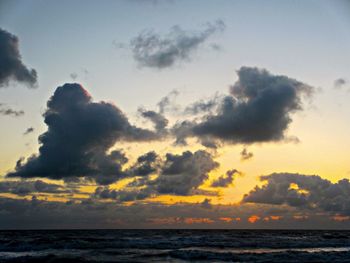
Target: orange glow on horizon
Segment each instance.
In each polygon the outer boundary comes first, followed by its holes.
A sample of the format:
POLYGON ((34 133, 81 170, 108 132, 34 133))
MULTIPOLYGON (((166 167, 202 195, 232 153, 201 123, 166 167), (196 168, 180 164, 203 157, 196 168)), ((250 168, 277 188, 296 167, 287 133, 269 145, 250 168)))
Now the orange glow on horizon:
POLYGON ((185 224, 210 224, 215 222, 212 219, 208 218, 195 218, 189 217, 191 218, 185 218, 184 221, 185 224))
POLYGON ((260 220, 262 218, 256 215, 253 215, 248 218, 248 222, 253 224, 260 220))
POLYGON ((350 216, 348 216, 336 215, 331 218, 335 221, 342 222, 350 220, 350 216))

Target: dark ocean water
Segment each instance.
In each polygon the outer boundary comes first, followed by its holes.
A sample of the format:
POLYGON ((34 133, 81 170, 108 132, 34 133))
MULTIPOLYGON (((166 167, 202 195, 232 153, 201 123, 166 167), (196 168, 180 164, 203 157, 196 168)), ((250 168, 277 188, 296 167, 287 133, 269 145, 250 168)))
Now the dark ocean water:
POLYGON ((67 230, 53 231, 41 230, 39 231, 0 231, 0 262, 33 262, 37 263, 46 262, 143 262, 350 262, 350 231, 321 231, 253 230, 67 230))

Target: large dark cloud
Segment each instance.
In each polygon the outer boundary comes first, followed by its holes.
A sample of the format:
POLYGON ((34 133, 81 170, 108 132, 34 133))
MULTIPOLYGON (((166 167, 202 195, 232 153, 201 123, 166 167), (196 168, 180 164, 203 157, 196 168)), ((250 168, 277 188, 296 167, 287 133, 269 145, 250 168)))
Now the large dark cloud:
POLYGON ((189 32, 185 31, 178 26, 174 26, 168 34, 164 36, 161 36, 152 31, 145 31, 131 40, 130 45, 134 58, 141 67, 146 67, 162 69, 170 67, 177 63, 190 60, 194 51, 212 35, 216 32, 224 30, 225 24, 220 20, 219 20, 212 24, 207 22, 206 28, 200 32, 189 32))
POLYGON ((41 180, 31 181, 26 181, 22 180, 20 181, 0 181, 0 193, 9 193, 19 195, 19 196, 26 195, 34 193, 47 193, 56 194, 65 193, 69 193, 69 191, 63 188, 65 187, 62 186, 57 184, 47 183, 41 180))
POLYGON ((316 175, 310 176, 300 174, 280 173, 277 173, 266 176, 261 176, 261 180, 268 183, 258 188, 258 186, 243 198, 243 202, 259 203, 279 205, 287 205, 307 209, 312 209, 341 214, 346 215, 350 215, 350 184, 348 179, 339 180, 337 183, 333 183, 316 175))
POLYGON ((47 103, 47 109, 44 114, 45 122, 48 127, 48 131, 39 136, 39 142, 41 145, 39 149, 39 154, 31 156, 26 162, 19 160, 16 166, 16 170, 6 175, 9 177, 21 177, 25 178, 38 177, 44 177, 54 179, 61 179, 71 177, 81 177, 86 176, 94 178, 99 184, 109 184, 124 176, 122 167, 128 160, 122 152, 115 150, 109 153, 108 150, 119 140, 128 140, 135 141, 150 140, 158 138, 158 135, 154 132, 136 127, 130 124, 126 116, 115 105, 104 102, 93 102, 91 97, 85 89, 78 84, 66 84, 57 88, 54 94, 47 103))
POLYGON ((6 31, 0 28, 0 88, 8 85, 11 80, 21 82, 26 84, 30 87, 34 87, 37 81, 37 74, 35 70, 27 68, 23 63, 19 50, 19 41, 17 37, 6 31))
POLYGON ((190 121, 179 122, 174 126, 173 131, 177 137, 177 141, 184 144, 186 137, 210 138, 217 140, 234 143, 242 143, 247 144, 263 142, 279 141, 286 139, 285 133, 292 121, 291 114, 302 109, 302 98, 312 96, 313 88, 303 83, 285 76, 273 75, 266 70, 262 69, 247 67, 242 67, 237 71, 239 79, 231 88, 231 95, 224 97, 221 101, 217 111, 213 114, 208 114, 203 117, 201 121, 194 122, 190 121))

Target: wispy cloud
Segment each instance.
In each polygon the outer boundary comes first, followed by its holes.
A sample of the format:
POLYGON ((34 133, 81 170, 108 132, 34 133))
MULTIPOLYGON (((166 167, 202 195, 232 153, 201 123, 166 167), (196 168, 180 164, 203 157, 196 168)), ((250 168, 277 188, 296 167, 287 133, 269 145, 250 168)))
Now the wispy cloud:
POLYGON ((140 67, 145 67, 162 69, 171 67, 178 63, 190 61, 194 52, 216 32, 221 32, 225 29, 225 25, 222 20, 218 20, 214 23, 207 23, 205 27, 202 31, 192 32, 183 30, 180 26, 176 26, 172 27, 169 33, 162 36, 151 30, 144 31, 130 41, 130 47, 134 58, 140 67))
POLYGON ((25 112, 22 110, 15 110, 9 107, 4 105, 5 104, 0 103, 0 115, 8 116, 19 117, 23 115, 24 115, 25 112))

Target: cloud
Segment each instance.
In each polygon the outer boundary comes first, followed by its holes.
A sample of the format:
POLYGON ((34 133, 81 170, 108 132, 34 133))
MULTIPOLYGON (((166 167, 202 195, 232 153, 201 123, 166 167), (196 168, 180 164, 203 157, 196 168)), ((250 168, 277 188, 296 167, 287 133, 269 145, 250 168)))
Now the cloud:
POLYGON ((0 115, 8 116, 19 117, 23 115, 24 115, 25 112, 22 110, 15 110, 11 108, 7 107, 5 107, 5 105, 1 103, 0 104, 0 115))
POLYGON ((130 176, 147 176, 157 172, 159 168, 160 164, 160 161, 158 156, 155 151, 151 151, 143 155, 139 156, 135 164, 128 170, 128 174, 130 174, 130 176))
POLYGON ((211 199, 206 198, 202 201, 204 202, 201 202, 201 206, 205 209, 210 209, 214 206, 211 204, 211 199))
POLYGON ((65 190, 62 186, 57 184, 47 183, 41 180, 31 181, 26 181, 22 180, 20 181, 0 181, 0 192, 3 193, 8 193, 15 194, 21 196, 30 194, 35 193, 51 193, 55 194, 64 193, 69 193, 69 191, 65 190))
POLYGON ((220 99, 223 99, 217 93, 215 96, 207 100, 201 100, 197 101, 190 105, 185 108, 184 113, 190 115, 195 115, 202 114, 206 113, 211 112, 217 108, 220 102, 220 99))
POLYGON ((6 31, 0 28, 0 88, 8 85, 11 80, 21 82, 28 85, 28 87, 34 87, 37 82, 37 74, 34 69, 30 69, 25 66, 22 61, 21 55, 19 51, 19 41, 17 37, 6 31))
POLYGON ((135 180, 128 184, 127 187, 121 190, 112 190, 107 187, 101 187, 95 190, 93 197, 109 199, 114 199, 120 201, 131 201, 144 199, 161 195, 176 195, 180 196, 199 195, 216 195, 216 192, 204 191, 199 188, 208 178, 208 174, 220 165, 213 160, 212 156, 206 151, 199 150, 195 152, 186 151, 181 154, 175 154, 167 153, 164 160, 161 160, 155 152, 150 152, 139 157, 136 163, 127 172, 130 177, 136 177, 135 180), (158 176, 155 178, 150 178, 151 173, 158 176), (142 176, 142 178, 136 178, 142 176))
POLYGON ((152 194, 149 189, 135 189, 131 191, 127 190, 113 190, 111 189, 107 186, 103 187, 97 187, 92 197, 102 199, 112 199, 117 200, 121 202, 127 202, 146 199, 147 198, 152 196, 152 194))
POLYGON ((169 111, 172 112, 177 111, 179 107, 175 102, 176 98, 179 94, 180 93, 176 90, 173 90, 166 96, 161 99, 157 104, 157 105, 159 108, 159 113, 162 114, 169 111))
POLYGON ((189 151, 186 151, 179 155, 170 153, 166 154, 166 159, 163 165, 161 173, 154 181, 149 182, 149 186, 154 189, 160 194, 187 195, 195 194, 199 186, 203 184, 204 181, 208 179, 208 173, 217 168, 219 164, 213 160, 211 154, 202 150, 200 150, 193 153, 189 151))
POLYGON ((143 117, 150 120, 154 125, 155 130, 161 133, 165 133, 165 129, 167 126, 169 121, 160 113, 154 112, 156 111, 147 110, 140 108, 138 110, 142 117, 143 117))
POLYGON ((217 43, 213 43, 211 44, 210 45, 210 46, 213 50, 218 51, 222 51, 222 47, 218 44, 217 43))
POLYGON ((198 32, 187 32, 178 26, 174 26, 167 35, 161 36, 152 31, 144 31, 130 41, 130 47, 131 47, 134 59, 138 62, 139 66, 153 68, 162 69, 171 67, 177 63, 184 62, 191 60, 193 53, 211 36, 215 33, 225 30, 225 25, 223 21, 218 20, 214 23, 207 23, 205 30, 198 32))
POLYGON ((341 88, 348 83, 347 82, 344 78, 339 78, 335 80, 334 83, 334 87, 339 89, 340 88, 341 88))
POLYGON ((24 131, 23 135, 27 135, 33 132, 34 132, 34 128, 32 127, 28 127, 30 128, 27 128, 25 132, 24 131))
POLYGON ((79 78, 82 78, 82 76, 86 78, 88 76, 89 72, 86 68, 82 68, 78 71, 80 72, 71 72, 69 75, 69 77, 73 80, 71 81, 77 82, 75 81, 79 78))
POLYGON ((193 129, 193 128, 195 125, 195 123, 187 120, 183 120, 185 121, 178 122, 171 128, 172 132, 175 136, 176 139, 174 144, 177 145, 185 146, 188 144, 187 143, 186 139, 191 136, 194 136, 193 129))
POLYGON ((237 174, 241 173, 235 169, 227 171, 225 177, 224 175, 219 177, 219 178, 213 181, 211 185, 213 187, 226 187, 232 184, 234 180, 236 174, 237 174))
POLYGON ((69 75, 72 80, 74 81, 78 78, 78 74, 74 72, 69 75))
MULTIPOLYGON (((0 229, 48 229, 52 228, 59 229, 68 229, 87 228, 91 229, 102 228, 167 228, 192 228, 196 226, 185 224, 192 218, 208 218, 212 224, 198 224, 199 228, 207 227, 215 229, 222 228, 230 229, 235 228, 245 229, 250 228, 269 228, 282 229, 307 228, 312 229, 329 228, 347 229, 350 225, 350 220, 334 220, 332 216, 327 216, 323 214, 311 213, 300 211, 293 208, 285 208, 283 214, 275 212, 271 213, 272 205, 263 205, 239 204, 221 205, 211 204, 211 209, 204 209, 202 203, 178 203, 173 205, 157 203, 152 203, 145 201, 133 203, 126 205, 114 201, 90 199, 77 200, 73 199, 69 202, 60 202, 49 200, 42 200, 38 197, 31 200, 0 197, 0 229), (284 216, 279 220, 259 220, 252 224, 248 221, 254 214, 262 219, 269 217, 284 216), (221 218, 233 218, 230 223, 223 222, 221 218)), ((330 239, 323 239, 329 246, 329 242, 340 242, 338 238, 330 239)), ((263 240, 269 246, 273 246, 277 240, 263 240)), ((309 239, 300 241, 300 246, 308 246, 309 239)), ((170 249, 174 244, 161 241, 162 246, 168 244, 170 249)), ((149 247, 155 246, 152 242, 149 247)), ((281 244, 282 248, 287 244, 281 244)))
POLYGON ((240 153, 241 157, 241 161, 245 161, 250 159, 253 158, 254 154, 251 152, 247 152, 249 151, 245 148, 243 148, 243 149, 240 153))
POLYGON ((260 203, 278 205, 288 205, 294 207, 342 214, 343 215, 350 215, 350 184, 348 179, 339 180, 337 183, 333 183, 316 175, 309 176, 300 174, 280 173, 276 173, 266 176, 261 176, 260 180, 268 182, 266 184, 260 187, 256 186, 251 192, 244 196, 243 202, 260 203))
POLYGON ((173 128, 173 132, 177 138, 177 142, 186 143, 186 137, 209 138, 230 143, 241 143, 248 144, 264 142, 274 142, 283 140, 287 140, 285 133, 292 121, 291 114, 303 109, 303 98, 308 98, 312 95, 314 88, 296 80, 285 76, 273 75, 265 69, 261 69, 249 67, 241 67, 237 72, 239 79, 230 89, 231 95, 225 97, 221 100, 217 111, 213 114, 207 114, 199 121, 188 121, 178 122, 173 128))
POLYGON ((157 139, 158 135, 152 131, 138 128, 130 124, 126 116, 115 105, 104 102, 93 102, 89 93, 80 84, 66 84, 57 88, 54 94, 47 103, 47 109, 44 115, 44 120, 49 129, 39 137, 39 143, 41 144, 38 155, 33 155, 26 160, 20 159, 17 163, 15 171, 7 174, 8 177, 20 177, 24 178, 41 177, 53 179, 62 179, 70 177, 83 177, 85 176, 93 178, 100 184, 110 184, 123 177, 124 173, 121 168, 128 160, 122 152, 117 150, 107 152, 118 140, 135 141, 145 141, 157 139))

